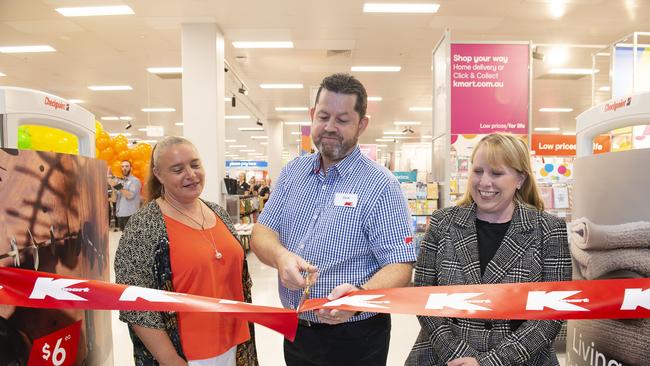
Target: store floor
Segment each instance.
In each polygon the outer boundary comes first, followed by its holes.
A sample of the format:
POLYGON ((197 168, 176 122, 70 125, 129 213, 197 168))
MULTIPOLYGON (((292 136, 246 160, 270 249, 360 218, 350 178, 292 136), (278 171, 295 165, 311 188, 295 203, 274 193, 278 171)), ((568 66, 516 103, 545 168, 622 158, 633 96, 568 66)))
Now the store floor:
MULTIPOLYGON (((397 315, 392 315, 392 334, 388 361, 388 365, 402 365, 407 356, 419 330, 419 325, 415 316, 397 315)), ((257 304, 281 307, 277 292, 277 276, 275 270, 261 263, 254 254, 248 254, 250 272, 253 279, 253 301, 257 304)), ((279 366, 284 365, 282 347, 283 340, 282 336, 261 326, 256 326, 256 335, 258 355, 261 366, 279 366)), ((124 324, 118 320, 118 314, 115 310, 112 315, 114 350, 114 366, 132 365, 132 348, 127 328, 124 324)), ((113 259, 120 235, 117 231, 109 233, 111 260, 111 281, 114 281, 113 264, 113 259)), ((564 366, 564 355, 560 355, 560 364, 564 366)))

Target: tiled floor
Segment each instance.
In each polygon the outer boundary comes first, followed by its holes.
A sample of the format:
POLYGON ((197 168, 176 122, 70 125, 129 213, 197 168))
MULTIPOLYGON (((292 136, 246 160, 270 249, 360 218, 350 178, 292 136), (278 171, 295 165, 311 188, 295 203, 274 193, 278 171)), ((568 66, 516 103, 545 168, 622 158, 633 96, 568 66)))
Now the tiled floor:
MULTIPOLYGON (((402 365, 407 356, 419 330, 419 325, 415 316, 393 315, 392 320, 393 327, 391 335, 391 342, 388 361, 388 365, 402 365)), ((253 254, 248 254, 249 266, 254 283, 253 290, 253 300, 255 304, 274 306, 281 306, 277 294, 277 276, 275 270, 261 263, 253 254)), ((256 337, 258 354, 261 366, 277 366, 284 365, 282 347, 282 336, 266 328, 256 325, 256 337)), ((131 344, 127 328, 117 317, 117 311, 113 313, 114 366, 133 365, 131 344)), ((115 232, 110 232, 111 270, 113 267, 112 261, 118 243, 120 234, 115 232)), ((561 365, 564 365, 564 354, 560 358, 561 365)), ((111 281, 114 281, 114 275, 111 271, 111 281)))

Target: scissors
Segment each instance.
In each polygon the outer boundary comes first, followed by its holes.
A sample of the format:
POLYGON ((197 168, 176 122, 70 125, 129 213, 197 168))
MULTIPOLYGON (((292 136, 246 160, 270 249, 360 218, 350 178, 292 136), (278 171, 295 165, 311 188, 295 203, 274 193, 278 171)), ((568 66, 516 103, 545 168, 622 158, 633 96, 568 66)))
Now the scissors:
POLYGON ((299 312, 303 305, 305 301, 309 298, 310 294, 310 290, 313 285, 314 285, 315 281, 316 272, 312 272, 312 273, 307 274, 306 281, 306 285, 302 292, 298 305, 296 308, 296 311, 299 312))

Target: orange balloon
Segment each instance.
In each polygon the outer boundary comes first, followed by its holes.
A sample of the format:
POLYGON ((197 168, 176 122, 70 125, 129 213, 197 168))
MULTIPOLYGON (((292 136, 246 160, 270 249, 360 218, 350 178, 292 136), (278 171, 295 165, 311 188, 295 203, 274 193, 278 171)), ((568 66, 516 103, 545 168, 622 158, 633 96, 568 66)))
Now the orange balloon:
POLYGON ((128 149, 124 149, 124 150, 118 152, 117 155, 117 160, 121 161, 119 162, 126 160, 130 160, 130 157, 128 149))
POLYGON ((96 139, 104 139, 109 140, 110 138, 109 134, 103 130, 101 131, 99 131, 96 135, 96 139))
POLYGON ((113 161, 111 164, 111 171, 114 176, 122 176, 121 163, 118 161, 113 161))
POLYGON ((102 150, 109 146, 109 140, 105 138, 100 138, 96 140, 96 148, 101 151, 102 150))
POLYGON ((113 148, 116 153, 120 153, 120 152, 128 150, 128 148, 127 143, 124 142, 120 140, 117 140, 115 143, 113 148))
POLYGON ((126 145, 128 144, 128 140, 126 136, 119 134, 121 135, 117 135, 119 136, 114 137, 115 143, 122 142, 126 145))
POLYGON ((129 150, 129 160, 133 162, 133 161, 138 160, 139 160, 139 153, 136 148, 132 148, 130 149, 129 150))
POLYGON ((113 159, 114 151, 109 147, 106 148, 100 151, 99 158, 100 159, 110 162, 113 159))
POLYGON ((142 171, 145 165, 145 163, 144 162, 140 160, 137 160, 132 163, 132 165, 134 170, 142 171))

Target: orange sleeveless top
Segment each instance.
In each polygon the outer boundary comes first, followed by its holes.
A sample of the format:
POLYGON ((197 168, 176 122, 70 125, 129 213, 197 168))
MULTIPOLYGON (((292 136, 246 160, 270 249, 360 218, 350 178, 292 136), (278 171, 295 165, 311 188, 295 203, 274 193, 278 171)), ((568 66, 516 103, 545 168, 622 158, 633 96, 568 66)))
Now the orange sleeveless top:
MULTIPOLYGON (((190 227, 164 214, 165 225, 168 231, 173 284, 175 292, 239 301, 243 301, 242 275, 244 254, 243 249, 224 223, 215 213, 216 225, 204 231, 190 227), (221 259, 216 260, 214 245, 222 255, 221 259)), ((247 322, 233 317, 216 313, 186 312, 179 312, 177 316, 180 337, 183 350, 188 360, 208 359, 222 354, 234 346, 244 342, 250 338, 247 322)))

